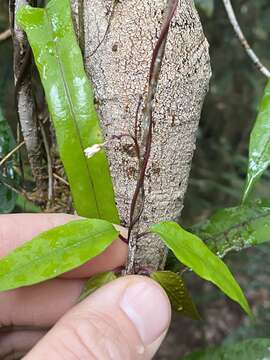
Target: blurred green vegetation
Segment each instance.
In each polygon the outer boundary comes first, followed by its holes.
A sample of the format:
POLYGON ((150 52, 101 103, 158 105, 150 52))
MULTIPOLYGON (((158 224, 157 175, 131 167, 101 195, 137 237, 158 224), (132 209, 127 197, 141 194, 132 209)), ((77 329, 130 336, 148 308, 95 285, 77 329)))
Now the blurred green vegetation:
MULTIPOLYGON (((252 64, 240 44, 228 20, 222 1, 210 0, 196 0, 200 8, 200 14, 204 29, 210 45, 210 52, 213 75, 202 113, 198 135, 197 148, 192 166, 191 177, 182 215, 182 221, 189 225, 209 217, 216 209, 238 205, 242 197, 247 170, 248 158, 249 135, 256 118, 258 108, 267 80, 252 64)), ((270 243, 232 255, 226 258, 230 267, 237 276, 254 309, 256 320, 254 324, 242 319, 240 326, 236 326, 235 330, 229 328, 224 331, 231 334, 224 339, 226 343, 231 343, 249 338, 270 336, 270 282, 269 278, 270 260, 270 243)), ((263 63, 270 69, 270 54, 268 43, 270 32, 270 8, 268 0, 239 0, 232 3, 240 25, 250 44, 263 63)), ((270 194, 269 182, 270 178, 269 169, 256 186, 251 198, 269 198, 270 194)), ((209 293, 200 293, 200 303, 207 307, 222 297, 213 288, 209 293)), ((237 318, 235 310, 232 315, 237 318)), ((216 338, 218 342, 224 340, 216 338)))
MULTIPOLYGON (((192 224, 201 218, 205 218, 217 208, 231 206, 238 204, 241 198, 244 185, 247 167, 249 135, 255 120, 259 102, 266 84, 266 80, 251 63, 236 37, 227 17, 222 1, 197 0, 206 7, 207 11, 200 11, 201 20, 210 45, 211 62, 213 74, 208 94, 204 106, 198 135, 197 148, 192 166, 191 178, 186 198, 183 219, 185 223, 192 224), (213 12, 210 11, 213 4, 213 12)), ((270 8, 268 0, 240 0, 233 3, 239 22, 249 42, 264 64, 270 67, 270 54, 268 46, 268 40, 270 33, 270 8)), ((263 180, 256 187, 253 198, 266 197, 270 195, 268 184, 270 177, 269 170, 264 176, 263 180)))

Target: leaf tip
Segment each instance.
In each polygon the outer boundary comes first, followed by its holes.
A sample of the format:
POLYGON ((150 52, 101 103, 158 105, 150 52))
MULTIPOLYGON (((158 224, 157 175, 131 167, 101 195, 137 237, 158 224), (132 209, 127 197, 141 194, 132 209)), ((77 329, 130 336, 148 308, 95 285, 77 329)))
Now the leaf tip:
POLYGON ((23 5, 17 10, 16 15, 16 21, 20 27, 24 30, 25 30, 29 27, 34 27, 32 26, 37 25, 42 22, 44 11, 42 8, 35 8, 27 4, 23 5))

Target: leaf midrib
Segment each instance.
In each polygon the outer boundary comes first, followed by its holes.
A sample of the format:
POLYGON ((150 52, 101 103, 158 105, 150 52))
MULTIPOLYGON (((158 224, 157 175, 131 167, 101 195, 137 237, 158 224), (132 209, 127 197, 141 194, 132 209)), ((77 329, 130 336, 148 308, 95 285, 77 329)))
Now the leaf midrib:
MULTIPOLYGON (((209 263, 205 262, 205 257, 200 254, 199 252, 195 252, 195 256, 197 256, 202 264, 207 273, 203 272, 205 277, 204 278, 202 275, 198 275, 203 278, 214 283, 218 288, 223 289, 217 282, 212 280, 211 273, 213 269, 212 265, 210 268, 211 271, 209 272, 209 263)), ((233 286, 234 292, 236 289, 236 292, 240 298, 243 298, 242 290, 235 280, 225 263, 224 263, 217 257, 221 262, 218 261, 219 265, 221 265, 226 272, 228 272, 224 274, 222 271, 222 277, 226 280, 228 280, 228 276, 233 279, 233 286), (224 267, 225 264, 225 269, 224 267), (240 288, 240 293, 239 291, 240 288)), ((185 248, 189 254, 193 254, 194 256, 194 247, 190 246, 188 242, 185 242, 185 248)), ((176 253, 172 247, 169 243, 165 244, 173 251, 178 260, 184 264, 185 264, 186 261, 180 260, 176 254, 176 253)), ((197 237, 198 236, 192 235, 198 239, 206 246, 203 241, 199 238, 197 237)), ((211 250, 206 247, 211 253, 212 253, 211 250)), ((158 235, 163 235, 162 232, 158 235)), ((162 236, 165 240, 165 236, 162 236)), ((185 265, 189 267, 191 266, 189 265, 185 265)), ((178 251, 177 244, 176 246, 176 247, 178 251)), ((172 237, 173 239, 173 235, 172 233, 172 237)), ((214 252, 213 255, 215 255, 214 252)), ((194 271, 192 268, 191 269, 194 271)))
MULTIPOLYGON (((29 264, 32 265, 40 262, 41 261, 50 257, 55 257, 59 252, 63 252, 63 253, 75 247, 78 247, 89 240, 90 237, 94 239, 98 237, 102 234, 104 234, 112 232, 112 230, 107 230, 95 234, 90 236, 89 235, 82 237, 82 240, 76 243, 69 246, 64 247, 55 249, 54 251, 49 252, 42 256, 37 258, 30 262, 24 263, 21 264, 21 265, 14 268, 6 275, 3 275, 3 277, 10 277, 13 273, 17 273, 20 269, 24 268, 29 267, 29 264)), ((117 236, 117 232, 116 235, 115 240, 117 236)), ((0 267, 1 269, 1 265, 0 263, 0 267)), ((5 258, 1 259, 4 260, 5 258)))
MULTIPOLYGON (((82 152, 82 154, 84 154, 84 149, 81 136, 76 120, 76 116, 73 108, 73 104, 71 96, 67 85, 67 81, 66 81, 62 64, 60 60, 59 52, 57 44, 58 43, 53 41, 56 53, 56 60, 59 66, 60 71, 64 86, 65 92, 67 97, 70 110, 72 116, 72 120, 74 124, 77 131, 78 137, 82 152)), ((88 163, 84 155, 83 156, 83 158, 86 165, 87 172, 93 191, 93 193, 95 201, 96 209, 99 217, 101 218, 101 214, 99 208, 97 199, 95 191, 94 182, 92 178, 90 169, 89 168, 88 163)), ((47 18, 52 38, 53 40, 54 36, 54 34, 52 25, 50 17, 46 8, 44 8, 44 11, 47 18)))

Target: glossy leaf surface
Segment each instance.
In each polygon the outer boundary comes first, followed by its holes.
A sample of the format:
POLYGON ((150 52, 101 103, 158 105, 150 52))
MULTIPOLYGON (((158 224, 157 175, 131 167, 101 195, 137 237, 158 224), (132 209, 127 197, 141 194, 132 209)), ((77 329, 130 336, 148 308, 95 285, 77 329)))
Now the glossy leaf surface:
POLYGON ((84 219, 70 222, 66 224, 52 229, 46 232, 42 233, 0 260, 0 291, 4 291, 23 286, 34 284, 45 280, 53 278, 63 273, 79 266, 102 252, 117 238, 118 234, 114 226, 104 220, 88 219, 84 219))
POLYGON ((250 139, 249 150, 249 158, 248 171, 246 185, 244 192, 243 201, 244 203, 248 197, 254 186, 270 163, 270 81, 268 81, 260 106, 258 115, 256 120, 255 125, 251 133, 250 139))
POLYGON ((114 223, 119 223, 118 212, 115 204, 113 188, 106 155, 103 149, 87 160, 83 150, 95 144, 103 143, 102 134, 94 104, 92 90, 84 70, 82 56, 74 33, 69 0, 51 0, 44 9, 27 6, 21 8, 17 15, 17 21, 27 34, 45 91, 46 97, 55 128, 61 157, 68 177, 77 213, 84 217, 105 219, 114 223))
POLYGON ((84 287, 80 296, 79 301, 81 301, 83 300, 94 292, 101 287, 114 280, 117 279, 116 275, 112 272, 103 272, 105 273, 98 274, 94 276, 91 277, 86 283, 84 287))
POLYGON ((169 299, 171 303, 172 309, 182 315, 196 320, 200 319, 200 316, 195 305, 194 304, 190 295, 183 280, 179 274, 173 272, 167 271, 158 271, 151 274, 151 278, 159 283, 164 289, 167 294, 169 299))
MULTIPOLYGON (((12 134, 11 130, 7 122, 4 118, 0 107, 0 160, 6 156, 15 146, 15 141, 12 134)), ((17 195, 3 184, 0 178, 0 213, 10 213, 14 208, 16 203, 17 195)), ((4 163, 0 168, 0 173, 3 178, 9 180, 14 180, 16 177, 13 168, 13 162, 14 156, 4 163)))
POLYGON ((255 206, 242 206, 222 209, 218 211, 207 220, 192 227, 191 231, 197 234, 207 245, 212 251, 220 257, 224 257, 229 251, 237 251, 266 242, 270 240, 270 207, 254 205, 255 206))
POLYGON ((171 249, 178 260, 191 269, 198 275, 204 279, 210 281, 218 287, 229 297, 240 304, 249 316, 252 316, 248 303, 240 287, 224 262, 218 257, 204 244, 202 240, 195 235, 186 231, 174 222, 162 222, 151 226, 151 231, 159 235, 163 240, 167 246, 171 249))
POLYGON ((270 339, 250 339, 242 342, 231 345, 214 348, 205 351, 199 352, 194 353, 183 358, 180 360, 266 360, 270 359, 270 339))

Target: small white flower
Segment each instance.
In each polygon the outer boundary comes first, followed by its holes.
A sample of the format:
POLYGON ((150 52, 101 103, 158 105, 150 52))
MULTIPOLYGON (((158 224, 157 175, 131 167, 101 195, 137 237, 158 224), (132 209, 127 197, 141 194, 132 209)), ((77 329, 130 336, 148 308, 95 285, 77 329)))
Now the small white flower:
POLYGON ((90 147, 86 148, 84 151, 86 157, 89 158, 90 158, 101 150, 105 144, 106 143, 102 143, 100 144, 95 144, 90 147))

